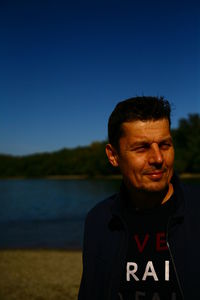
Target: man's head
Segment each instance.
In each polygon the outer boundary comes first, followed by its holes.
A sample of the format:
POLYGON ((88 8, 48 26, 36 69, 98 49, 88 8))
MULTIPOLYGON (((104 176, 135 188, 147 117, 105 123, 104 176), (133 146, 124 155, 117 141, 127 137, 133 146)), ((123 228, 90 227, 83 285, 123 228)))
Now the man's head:
POLYGON ((156 192, 163 191, 168 185, 173 174, 174 150, 170 130, 170 106, 168 101, 162 98, 152 97, 135 97, 118 103, 111 115, 109 119, 108 130, 109 143, 106 147, 106 152, 110 163, 114 166, 119 166, 125 182, 128 186, 141 190, 152 192, 156 192))

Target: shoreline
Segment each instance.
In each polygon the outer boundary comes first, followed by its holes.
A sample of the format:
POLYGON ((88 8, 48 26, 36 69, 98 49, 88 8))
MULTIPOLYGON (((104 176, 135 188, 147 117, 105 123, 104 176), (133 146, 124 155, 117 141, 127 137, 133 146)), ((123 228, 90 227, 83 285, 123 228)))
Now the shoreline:
POLYGON ((53 176, 35 177, 15 176, 11 177, 0 177, 0 180, 31 180, 43 179, 50 180, 84 180, 89 179, 87 180, 105 179, 109 179, 107 180, 114 179, 120 179, 123 177, 120 175, 110 175, 106 176, 100 175, 95 176, 81 175, 51 175, 53 176))
MULTIPOLYGON (((122 177, 119 173, 119 175, 101 175, 91 176, 93 177, 86 175, 56 175, 40 177, 27 177, 23 176, 7 177, 0 177, 0 180, 31 180, 43 179, 50 180, 93 180, 118 180, 122 179, 122 177)), ((194 174, 196 173, 181 173, 183 174, 179 174, 180 179, 200 179, 200 173, 194 174)))
POLYGON ((82 248, 49 248, 31 247, 24 248, 18 247, 9 248, 0 248, 0 253, 3 252, 17 252, 15 251, 22 252, 52 252, 53 254, 53 252, 57 253, 55 252, 75 253, 80 253, 82 252, 82 248))

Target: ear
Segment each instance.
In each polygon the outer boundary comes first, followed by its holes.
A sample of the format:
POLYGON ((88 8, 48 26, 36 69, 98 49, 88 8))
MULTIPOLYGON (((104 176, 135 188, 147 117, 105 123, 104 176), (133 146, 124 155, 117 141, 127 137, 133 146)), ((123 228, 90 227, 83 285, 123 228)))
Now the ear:
POLYGON ((119 166, 118 165, 118 156, 117 152, 114 147, 110 144, 107 144, 105 149, 106 153, 107 156, 110 163, 115 167, 119 166))

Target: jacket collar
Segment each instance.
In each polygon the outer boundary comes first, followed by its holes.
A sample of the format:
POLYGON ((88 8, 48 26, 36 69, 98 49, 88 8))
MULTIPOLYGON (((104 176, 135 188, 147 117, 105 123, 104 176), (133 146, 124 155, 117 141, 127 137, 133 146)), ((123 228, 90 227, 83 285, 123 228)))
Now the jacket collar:
MULTIPOLYGON (((174 191, 173 198, 175 202, 174 204, 175 206, 175 211, 173 217, 176 218, 183 218, 185 213, 185 204, 184 189, 177 174, 175 172, 174 174, 171 181, 173 185, 174 191)), ((124 207, 123 203, 124 199, 124 185, 122 181, 120 192, 113 197, 115 197, 113 205, 111 209, 112 214, 121 218, 122 220, 123 216, 123 212, 122 214, 124 207)))

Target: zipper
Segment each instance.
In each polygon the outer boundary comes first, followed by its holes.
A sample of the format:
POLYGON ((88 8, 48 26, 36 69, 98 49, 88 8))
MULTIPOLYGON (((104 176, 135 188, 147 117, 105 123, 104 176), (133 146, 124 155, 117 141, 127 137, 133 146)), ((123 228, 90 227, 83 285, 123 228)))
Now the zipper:
POLYGON ((184 296, 182 287, 180 281, 176 267, 173 255, 170 247, 169 240, 169 227, 172 217, 170 217, 167 224, 166 242, 169 252, 172 263, 174 270, 178 285, 182 298, 184 300, 184 296))

